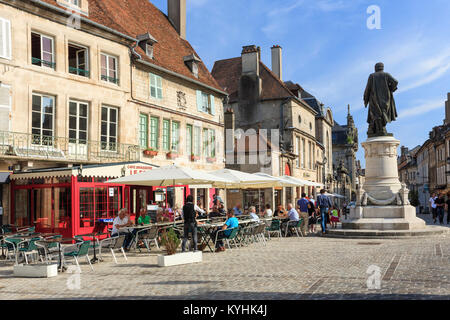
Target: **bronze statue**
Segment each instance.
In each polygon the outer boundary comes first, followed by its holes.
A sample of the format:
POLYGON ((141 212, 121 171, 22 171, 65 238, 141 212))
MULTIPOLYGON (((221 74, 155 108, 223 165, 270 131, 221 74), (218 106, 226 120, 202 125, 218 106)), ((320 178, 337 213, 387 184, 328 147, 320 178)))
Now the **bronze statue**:
POLYGON ((369 77, 364 95, 364 100, 365 106, 369 105, 369 109, 367 121, 369 124, 368 137, 383 136, 392 136, 392 134, 386 132, 386 124, 396 120, 397 114, 393 93, 397 90, 398 81, 389 74, 384 72, 384 63, 377 63, 375 66, 375 73, 372 73, 369 77))

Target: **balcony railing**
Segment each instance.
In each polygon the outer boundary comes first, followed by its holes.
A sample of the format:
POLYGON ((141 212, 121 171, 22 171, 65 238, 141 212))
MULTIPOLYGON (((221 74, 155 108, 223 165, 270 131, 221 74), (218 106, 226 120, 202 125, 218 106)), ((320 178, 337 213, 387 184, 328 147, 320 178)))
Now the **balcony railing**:
POLYGON ((113 84, 119 85, 119 80, 118 78, 108 77, 110 76, 101 75, 101 80, 108 82, 115 83, 113 84))
POLYGON ((36 58, 33 57, 32 59, 32 63, 33 65, 44 66, 54 69, 55 69, 56 63, 49 61, 43 60, 36 58))
POLYGON ((69 67, 69 73, 81 76, 88 77, 90 76, 90 71, 88 70, 80 69, 72 67, 69 67))
POLYGON ((79 161, 89 163, 104 163, 134 161, 140 160, 140 148, 136 145, 117 143, 110 143, 95 141, 89 141, 72 139, 65 137, 61 137, 45 136, 33 134, 0 131, 0 156, 12 156, 29 159, 42 159, 60 161, 79 161))

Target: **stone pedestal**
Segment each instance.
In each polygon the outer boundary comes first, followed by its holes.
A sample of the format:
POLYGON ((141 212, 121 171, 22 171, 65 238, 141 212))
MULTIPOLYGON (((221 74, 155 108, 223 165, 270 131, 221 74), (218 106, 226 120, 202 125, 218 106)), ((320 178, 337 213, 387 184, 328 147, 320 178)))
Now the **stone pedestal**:
POLYGON ((390 136, 368 138, 362 145, 365 150, 366 168, 365 182, 361 189, 357 189, 357 200, 356 207, 350 209, 350 221, 342 223, 342 229, 386 230, 416 230, 425 229, 425 222, 421 219, 417 218, 415 208, 410 205, 408 199, 408 191, 405 185, 400 183, 398 175, 397 158, 397 149, 401 142, 390 136))

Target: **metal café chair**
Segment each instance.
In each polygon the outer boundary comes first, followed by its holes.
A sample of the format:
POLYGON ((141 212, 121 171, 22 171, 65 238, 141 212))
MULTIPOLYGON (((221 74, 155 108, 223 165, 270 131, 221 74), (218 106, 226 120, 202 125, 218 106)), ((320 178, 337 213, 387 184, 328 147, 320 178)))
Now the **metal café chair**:
POLYGON ((120 250, 125 258, 126 262, 128 262, 123 246, 126 236, 127 235, 120 235, 113 237, 104 239, 100 241, 99 250, 99 256, 101 261, 102 259, 102 248, 106 248, 110 249, 113 258, 116 264, 118 264, 114 251, 115 250, 120 250))
POLYGON ((84 241, 80 244, 77 244, 77 249, 73 251, 63 253, 63 257, 73 257, 75 261, 79 271, 79 273, 81 273, 81 269, 78 260, 79 257, 83 257, 84 256, 89 264, 93 272, 94 270, 92 265, 88 254, 90 246, 91 241, 89 239, 88 241, 84 241))

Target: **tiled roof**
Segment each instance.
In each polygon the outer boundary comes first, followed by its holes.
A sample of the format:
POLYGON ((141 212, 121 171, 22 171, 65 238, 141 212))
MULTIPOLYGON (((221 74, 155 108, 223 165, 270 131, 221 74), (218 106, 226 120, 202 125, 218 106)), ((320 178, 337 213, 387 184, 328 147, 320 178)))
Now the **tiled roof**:
MULTIPOLYGON (((223 90, 211 75, 205 65, 201 61, 199 64, 198 79, 193 75, 183 60, 184 57, 196 53, 189 43, 180 37, 166 15, 147 0, 89 0, 89 16, 87 19, 117 31, 131 37, 135 38, 139 35, 149 32, 158 42, 154 46, 154 59, 149 58, 141 48, 137 46, 136 51, 141 55, 143 60, 203 83, 219 90, 223 90)), ((59 7, 56 0, 41 0, 45 2, 59 7)))
MULTIPOLYGON (((240 56, 236 58, 234 58, 216 61, 211 73, 222 88, 229 94, 230 102, 231 103, 238 101, 239 82, 242 72, 242 60, 240 56)), ((290 97, 295 97, 289 89, 265 64, 260 61, 260 76, 262 80, 262 89, 261 98, 262 100, 273 99, 280 99, 290 97)))

